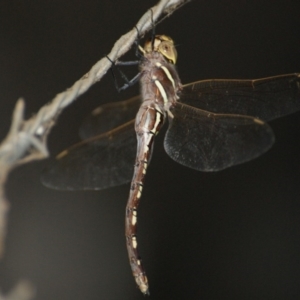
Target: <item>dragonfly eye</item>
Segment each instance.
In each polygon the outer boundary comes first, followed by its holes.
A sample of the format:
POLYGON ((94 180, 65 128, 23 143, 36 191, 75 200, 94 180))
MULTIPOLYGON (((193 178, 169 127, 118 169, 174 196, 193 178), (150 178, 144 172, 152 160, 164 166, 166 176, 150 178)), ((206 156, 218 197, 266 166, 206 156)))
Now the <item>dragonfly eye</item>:
POLYGON ((161 53, 167 60, 173 64, 175 64, 177 59, 177 52, 174 45, 173 41, 162 41, 157 51, 161 53))
POLYGON ((177 52, 174 45, 174 41, 169 37, 164 35, 156 35, 154 39, 153 44, 151 39, 146 41, 144 48, 144 51, 147 53, 154 51, 161 53, 170 63, 175 64, 177 59, 177 52))

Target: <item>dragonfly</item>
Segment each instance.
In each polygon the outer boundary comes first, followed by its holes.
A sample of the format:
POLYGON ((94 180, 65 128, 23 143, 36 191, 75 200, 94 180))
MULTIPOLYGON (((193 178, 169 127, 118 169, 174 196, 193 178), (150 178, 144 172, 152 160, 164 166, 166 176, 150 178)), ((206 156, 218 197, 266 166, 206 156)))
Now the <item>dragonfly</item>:
POLYGON ((127 249, 131 268, 137 285, 143 294, 149 294, 149 283, 137 248, 137 210, 145 181, 145 175, 151 159, 155 137, 168 119, 168 127, 164 139, 164 147, 167 154, 177 163, 196 170, 206 172, 219 171, 251 160, 266 152, 275 141, 273 130, 266 122, 295 112, 300 110, 300 73, 289 74, 253 80, 236 80, 220 79, 204 80, 182 85, 176 69, 177 52, 172 39, 165 35, 157 35, 145 43, 144 48, 140 47, 142 57, 139 63, 139 72, 135 79, 140 81, 141 94, 128 100, 105 104, 95 109, 85 120, 80 130, 80 135, 83 141, 60 153, 41 176, 43 184, 51 188, 61 190, 100 190, 131 182, 125 217, 125 232, 127 249))

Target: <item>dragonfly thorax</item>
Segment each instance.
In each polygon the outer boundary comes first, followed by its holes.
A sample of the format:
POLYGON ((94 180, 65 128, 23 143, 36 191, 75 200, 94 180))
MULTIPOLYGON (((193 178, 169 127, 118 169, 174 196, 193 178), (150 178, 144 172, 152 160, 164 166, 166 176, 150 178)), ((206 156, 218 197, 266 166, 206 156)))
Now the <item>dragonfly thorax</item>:
POLYGON ((174 64, 169 62, 161 53, 156 51, 146 52, 140 64, 140 71, 141 76, 140 78, 141 94, 143 102, 152 101, 158 105, 163 111, 169 111, 170 107, 176 103, 179 98, 179 94, 182 88, 182 85, 177 72, 176 68, 174 64))

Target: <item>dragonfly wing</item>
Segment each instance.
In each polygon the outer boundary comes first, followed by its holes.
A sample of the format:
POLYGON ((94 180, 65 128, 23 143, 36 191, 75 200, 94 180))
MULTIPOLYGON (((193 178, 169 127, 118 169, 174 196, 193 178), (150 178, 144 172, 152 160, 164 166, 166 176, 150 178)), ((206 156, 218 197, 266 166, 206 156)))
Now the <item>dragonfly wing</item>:
POLYGON ((202 109, 216 113, 248 115, 267 121, 289 114, 293 113, 300 110, 300 74, 292 74, 282 75, 254 80, 226 80, 218 79, 198 81, 184 86, 180 100, 184 103, 202 109))
POLYGON ((127 123, 99 136, 86 140, 64 151, 58 155, 55 161, 51 163, 47 169, 43 172, 41 180, 43 184, 50 188, 62 190, 99 190, 119 185, 130 182, 133 173, 135 158, 136 147, 137 143, 134 128, 134 120, 127 123))
POLYGON ((100 106, 93 110, 90 115, 85 118, 79 130, 79 134, 82 139, 86 139, 109 131, 135 118, 136 115, 141 103, 141 99, 140 96, 136 96, 127 100, 113 103, 108 103, 100 106))
POLYGON ((274 141, 274 136, 272 130, 267 123, 255 118, 241 115, 217 114, 195 108, 178 102, 172 109, 174 119, 170 121, 169 128, 166 134, 164 144, 165 149, 169 156, 177 162, 190 168, 202 171, 218 171, 253 159, 265 152, 271 147, 274 141))

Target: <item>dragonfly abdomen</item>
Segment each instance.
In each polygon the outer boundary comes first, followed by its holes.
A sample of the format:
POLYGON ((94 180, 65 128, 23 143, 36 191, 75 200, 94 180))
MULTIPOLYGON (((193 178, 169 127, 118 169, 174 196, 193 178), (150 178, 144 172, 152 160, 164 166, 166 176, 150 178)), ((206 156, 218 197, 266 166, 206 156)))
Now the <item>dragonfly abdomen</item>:
POLYGON ((137 231, 137 209, 142 193, 147 167, 150 161, 155 137, 164 123, 164 115, 153 102, 148 104, 148 100, 142 104, 137 115, 135 126, 138 144, 137 149, 137 155, 132 182, 131 185, 130 193, 126 209, 125 232, 129 259, 134 278, 141 291, 145 294, 149 294, 148 287, 148 281, 139 256, 137 246, 137 239, 136 235, 137 231))

